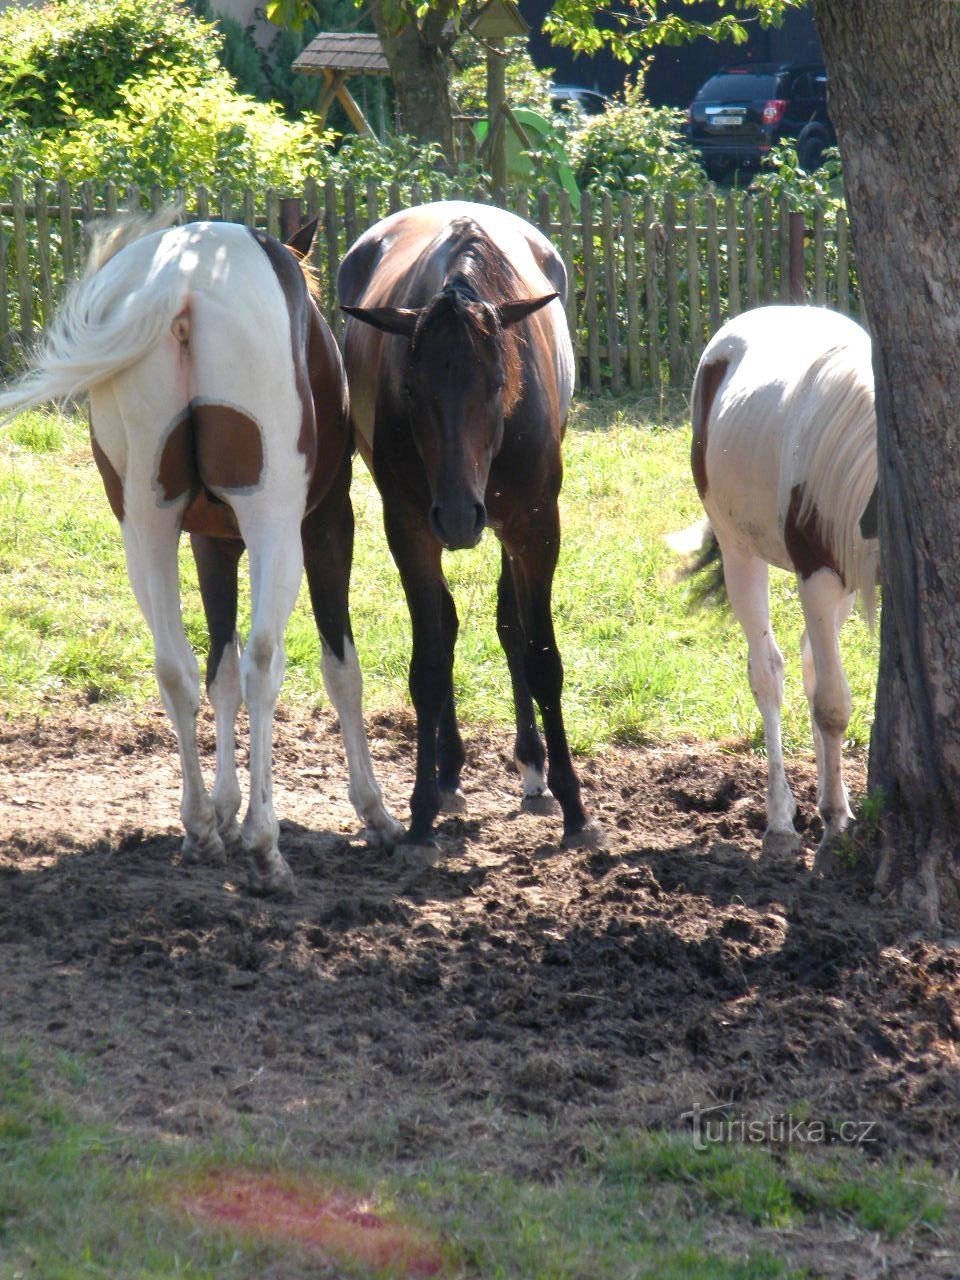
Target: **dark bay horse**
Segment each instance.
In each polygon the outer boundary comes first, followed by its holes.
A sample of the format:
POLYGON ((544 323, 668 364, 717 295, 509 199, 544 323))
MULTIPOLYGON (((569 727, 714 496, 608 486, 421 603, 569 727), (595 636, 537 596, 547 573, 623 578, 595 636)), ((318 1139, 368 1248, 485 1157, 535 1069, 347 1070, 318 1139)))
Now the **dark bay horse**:
POLYGON ((0 413, 89 391, 92 449, 112 508, 121 525, 131 585, 154 637, 156 674, 164 703, 177 732, 183 779, 184 857, 223 861, 224 843, 239 839, 252 856, 251 887, 266 892, 292 888, 292 875, 278 848, 278 824, 272 804, 272 720, 285 665, 283 635, 305 569, 322 643, 323 678, 340 721, 350 772, 350 797, 364 822, 390 845, 404 830, 386 811, 372 770, 361 713, 361 676, 351 636, 347 599, 354 519, 349 493, 353 447, 343 366, 334 339, 316 307, 300 263, 310 248, 313 226, 286 245, 239 225, 206 222, 174 227, 169 209, 151 219, 127 219, 96 235, 83 280, 66 299, 30 372, 0 395, 0 413), (199 671, 181 619, 177 550, 181 530, 189 531, 211 639, 206 681, 217 724, 217 769, 211 796, 203 785, 196 741, 199 671), (250 797, 242 831, 235 820, 242 800, 236 771, 234 724, 242 699, 250 715, 250 797), (246 547, 251 575, 251 628, 242 656, 236 633, 238 562, 246 547))
POLYGON ((588 821, 567 742, 561 709, 562 667, 552 622, 551 589, 560 546, 558 499, 562 476, 561 443, 573 388, 573 354, 565 317, 566 271, 550 241, 520 217, 498 209, 465 202, 437 202, 391 215, 367 230, 349 250, 338 272, 338 297, 347 316, 344 347, 357 442, 382 495, 387 539, 400 572, 414 630, 409 684, 417 716, 417 765, 406 844, 435 857, 434 821, 440 810, 457 812, 464 806, 459 781, 465 753, 456 720, 452 673, 458 619, 441 566, 441 551, 474 547, 489 522, 502 545, 496 622, 512 680, 517 725, 516 758, 523 775, 523 807, 543 813, 560 801, 566 843, 596 843, 598 832, 588 821), (534 700, 540 706, 547 753, 537 728, 534 700))
POLYGON ((876 423, 870 336, 849 318, 819 307, 771 306, 751 310, 724 324, 704 350, 695 376, 692 398, 692 470, 709 522, 703 560, 719 548, 727 596, 748 640, 750 685, 763 720, 768 769, 766 851, 797 850, 800 842, 793 825, 796 803, 784 771, 781 732, 784 662, 770 627, 768 569, 771 564, 795 573, 805 622, 802 644, 803 679, 810 709, 818 775, 818 807, 825 828, 817 863, 852 816, 841 770, 842 743, 852 706, 840 655, 839 633, 859 591, 872 620, 879 554, 876 520, 876 423))

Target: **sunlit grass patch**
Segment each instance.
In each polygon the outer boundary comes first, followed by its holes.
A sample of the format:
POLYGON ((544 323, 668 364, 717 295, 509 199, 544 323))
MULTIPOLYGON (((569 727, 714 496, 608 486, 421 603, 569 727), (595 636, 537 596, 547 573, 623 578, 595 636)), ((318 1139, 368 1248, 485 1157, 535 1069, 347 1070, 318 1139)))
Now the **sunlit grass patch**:
MULTIPOLYGON (((731 616, 715 609, 691 611, 687 585, 678 579, 679 560, 663 539, 703 515, 689 472, 689 430, 651 404, 584 400, 575 406, 565 445, 565 479, 561 499, 563 541, 554 590, 555 623, 566 672, 565 711, 571 743, 586 752, 606 744, 698 739, 756 746, 763 742, 760 721, 747 681, 745 640, 731 616)), ((0 702, 8 714, 32 714, 67 703, 104 698, 139 703, 156 696, 151 639, 130 592, 120 535, 89 454, 86 423, 82 419, 25 415, 0 434, 0 702), (38 454, 16 443, 11 431, 33 436, 48 419, 63 438, 58 451, 38 454)), ((370 711, 409 704, 410 622, 400 580, 386 545, 379 496, 360 460, 355 463, 353 493, 357 527, 350 607, 370 711)), ((513 694, 495 626, 496 583, 501 563, 496 539, 489 532, 476 550, 445 555, 444 565, 461 619, 454 674, 462 721, 510 724, 513 694)), ((798 658, 801 617, 795 585, 788 575, 772 571, 773 625, 788 663, 784 734, 787 750, 810 752, 810 729, 798 658)), ((285 697, 324 703, 317 633, 304 586, 288 628, 285 697)), ((854 704, 847 739, 864 748, 872 719, 877 643, 858 618, 844 628, 843 648, 854 704)), ((207 638, 188 542, 182 539, 180 560, 185 626, 202 664, 207 638)), ((249 595, 241 573, 241 630, 249 624, 249 595)))

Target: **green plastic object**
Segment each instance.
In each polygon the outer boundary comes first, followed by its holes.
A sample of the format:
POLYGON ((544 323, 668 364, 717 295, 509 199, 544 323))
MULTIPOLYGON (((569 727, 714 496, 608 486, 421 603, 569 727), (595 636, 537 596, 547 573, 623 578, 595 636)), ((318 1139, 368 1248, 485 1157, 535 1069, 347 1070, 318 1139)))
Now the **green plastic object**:
MULTIPOLYGON (((531 149, 545 154, 547 158, 546 167, 549 176, 567 191, 573 211, 578 213, 580 209, 580 192, 551 121, 529 108, 518 107, 512 109, 515 118, 529 139, 531 149)), ((523 183, 529 182, 533 171, 527 150, 509 120, 505 120, 506 140, 506 164, 508 180, 523 183)), ((488 130, 488 121, 484 119, 474 123, 473 130, 479 146, 485 140, 488 130)))

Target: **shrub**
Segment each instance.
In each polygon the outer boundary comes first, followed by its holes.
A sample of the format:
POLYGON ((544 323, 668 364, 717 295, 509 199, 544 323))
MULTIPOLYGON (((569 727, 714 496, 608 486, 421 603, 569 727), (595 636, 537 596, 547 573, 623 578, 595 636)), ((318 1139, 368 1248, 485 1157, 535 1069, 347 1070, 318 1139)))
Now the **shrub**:
POLYGON ((842 169, 839 152, 835 147, 824 150, 822 166, 808 173, 800 165, 796 148, 792 142, 784 141, 773 147, 762 170, 750 182, 750 193, 771 196, 775 201, 786 195, 792 209, 805 212, 812 211, 819 206, 838 208, 843 202, 842 169))
POLYGON ((200 21, 177 4, 155 0, 60 0, 37 9, 12 7, 0 13, 0 76, 5 114, 16 114, 23 124, 33 128, 69 127, 78 110, 107 119, 120 108, 124 88, 130 83, 158 73, 174 77, 184 85, 202 82, 216 67, 220 41, 210 24, 200 21))
POLYGON ((572 131, 570 142, 571 155, 579 187, 597 191, 628 192, 639 195, 697 191, 704 183, 697 157, 680 136, 682 113, 672 108, 651 106, 644 94, 642 80, 624 88, 624 106, 608 108, 603 114, 589 118, 572 131))

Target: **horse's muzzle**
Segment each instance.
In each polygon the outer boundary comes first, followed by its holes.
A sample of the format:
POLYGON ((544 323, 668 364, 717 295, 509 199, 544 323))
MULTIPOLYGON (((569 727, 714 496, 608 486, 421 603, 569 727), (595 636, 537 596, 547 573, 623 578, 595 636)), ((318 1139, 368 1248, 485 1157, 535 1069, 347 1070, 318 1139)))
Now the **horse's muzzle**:
POLYGON ((444 547, 449 550, 469 549, 477 545, 487 524, 487 513, 483 502, 469 502, 461 504, 434 504, 430 510, 429 519, 431 530, 444 547))

